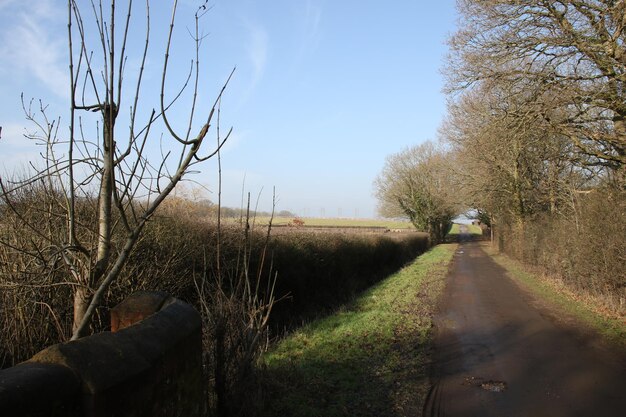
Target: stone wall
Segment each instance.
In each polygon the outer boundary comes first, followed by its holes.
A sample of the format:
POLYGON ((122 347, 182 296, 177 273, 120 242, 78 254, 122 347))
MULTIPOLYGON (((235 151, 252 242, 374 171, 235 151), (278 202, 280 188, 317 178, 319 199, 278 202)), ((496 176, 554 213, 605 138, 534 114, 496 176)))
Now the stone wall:
POLYGON ((205 398, 202 378, 201 347, 201 322, 197 311, 187 304, 161 293, 140 292, 131 296, 111 311, 112 332, 104 332, 75 341, 54 345, 40 352, 28 361, 0 372, 0 409, 2 415, 21 417, 42 417, 63 416, 72 417, 93 416, 122 417, 201 416, 204 411, 205 398))

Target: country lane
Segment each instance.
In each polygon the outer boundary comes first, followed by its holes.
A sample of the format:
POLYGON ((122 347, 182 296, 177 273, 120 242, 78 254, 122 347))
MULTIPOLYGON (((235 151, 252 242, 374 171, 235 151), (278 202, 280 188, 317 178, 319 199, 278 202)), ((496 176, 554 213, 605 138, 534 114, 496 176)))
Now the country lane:
POLYGON ((505 270, 495 263, 481 248, 479 242, 462 242, 459 246, 448 277, 447 286, 435 318, 436 333, 435 348, 434 384, 425 407, 425 416, 480 417, 496 416, 501 417, 614 417, 626 415, 626 372, 623 353, 598 348, 590 336, 559 323, 508 277, 505 270))

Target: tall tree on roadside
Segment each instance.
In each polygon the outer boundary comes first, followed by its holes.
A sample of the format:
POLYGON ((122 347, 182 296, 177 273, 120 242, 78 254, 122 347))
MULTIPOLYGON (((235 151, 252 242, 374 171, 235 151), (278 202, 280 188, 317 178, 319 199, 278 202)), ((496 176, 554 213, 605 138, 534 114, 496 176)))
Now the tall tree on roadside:
POLYGON ((622 0, 570 0, 566 1, 540 0, 459 0, 457 6, 462 17, 460 29, 451 39, 452 54, 447 70, 449 91, 459 91, 488 80, 509 85, 510 90, 526 88, 529 82, 536 88, 535 106, 527 108, 544 117, 545 127, 571 141, 580 152, 593 158, 586 161, 591 164, 610 166, 622 187, 626 183, 626 2, 622 0))
POLYGON ((532 111, 532 97, 525 93, 513 94, 508 90, 494 85, 482 86, 467 92, 448 106, 449 115, 441 130, 441 135, 461 157, 455 167, 455 174, 459 181, 461 197, 468 205, 490 215, 493 223, 516 225, 521 228, 524 222, 539 213, 548 212, 554 214, 562 208, 568 197, 567 191, 572 188, 581 188, 588 184, 597 170, 590 170, 582 163, 580 167, 572 163, 573 145, 561 135, 551 134, 543 117, 532 111))
POLYGON ((451 175, 450 162, 450 155, 443 150, 436 148, 430 141, 387 157, 385 165, 382 171, 374 182, 375 194, 379 202, 379 211, 382 215, 390 217, 408 217, 417 229, 427 231, 433 242, 439 242, 443 240, 454 217, 458 212, 458 207, 455 201, 454 182, 451 175))

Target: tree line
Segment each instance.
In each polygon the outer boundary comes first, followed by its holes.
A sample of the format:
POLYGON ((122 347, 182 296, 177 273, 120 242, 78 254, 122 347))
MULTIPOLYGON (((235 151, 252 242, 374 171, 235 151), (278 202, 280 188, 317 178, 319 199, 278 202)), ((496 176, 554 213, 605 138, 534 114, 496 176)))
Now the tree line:
POLYGON ((626 128, 626 2, 607 0, 558 1, 549 0, 459 0, 456 5, 460 16, 458 30, 449 39, 450 53, 443 70, 446 78, 445 90, 449 99, 447 116, 440 129, 440 141, 412 147, 389 157, 374 186, 382 214, 405 214, 418 227, 429 231, 433 239, 441 240, 443 236, 438 228, 457 214, 472 208, 493 228, 499 247, 532 264, 541 266, 579 289, 602 295, 612 307, 623 311, 626 298, 623 265, 626 260, 625 244, 626 128))

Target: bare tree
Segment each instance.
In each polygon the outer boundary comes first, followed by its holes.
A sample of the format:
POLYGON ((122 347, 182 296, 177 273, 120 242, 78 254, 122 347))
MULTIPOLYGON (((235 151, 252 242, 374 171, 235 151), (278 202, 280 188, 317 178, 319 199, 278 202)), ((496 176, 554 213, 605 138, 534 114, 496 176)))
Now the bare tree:
POLYGON ((490 221, 500 249, 557 277, 573 290, 593 297, 600 296, 599 303, 614 311, 623 311, 624 283, 616 284, 614 277, 619 275, 624 252, 623 222, 615 221, 623 212, 626 183, 626 32, 626 3, 622 0, 457 0, 461 17, 459 31, 449 40, 452 50, 446 69, 447 89, 451 97, 448 117, 441 130, 442 136, 459 156, 454 167, 462 199, 490 221))
POLYGON ((389 156, 382 171, 374 182, 375 193, 379 201, 379 210, 381 214, 391 217, 408 217, 416 228, 429 232, 432 242, 438 242, 442 241, 454 216, 458 213, 459 209, 455 199, 454 182, 449 165, 449 154, 442 150, 436 148, 430 141, 420 145, 409 148, 399 153, 389 156))
POLYGON ((456 101, 449 104, 449 115, 441 130, 442 135, 460 156, 454 169, 459 182, 460 197, 470 206, 489 215, 493 224, 505 222, 522 227, 525 221, 538 213, 547 212, 555 215, 568 203, 570 190, 588 187, 600 173, 597 169, 589 169, 586 165, 587 160, 575 162, 573 145, 564 136, 549 132, 544 119, 533 110, 532 98, 527 93, 513 94, 506 88, 491 85, 479 87, 465 94, 456 101))
POLYGON ((73 287, 73 340, 87 334, 92 317, 111 285, 119 276, 151 216, 194 166, 216 155, 230 134, 220 137, 217 130, 217 145, 207 152, 205 142, 221 97, 233 72, 216 95, 213 105, 203 111, 199 109, 198 95, 200 83, 200 44, 202 40, 199 21, 207 9, 203 3, 195 14, 193 29, 189 31, 196 48, 187 76, 173 93, 169 83, 168 69, 171 65, 178 1, 173 0, 165 44, 162 50, 161 68, 157 86, 146 85, 147 64, 151 56, 151 2, 124 2, 124 9, 119 11, 115 0, 83 2, 69 0, 67 4, 70 93, 68 133, 58 131, 60 120, 49 120, 44 105, 34 112, 31 105, 25 105, 26 117, 37 124, 38 132, 29 136, 45 144, 44 166, 26 179, 18 181, 0 180, 3 202, 40 240, 33 253, 45 257, 45 264, 63 268, 68 278, 64 283, 73 287), (51 217, 61 233, 44 234, 30 217, 21 215, 18 196, 21 191, 36 184, 50 200, 50 208, 43 208, 42 212, 51 217), (129 45, 142 31, 144 41, 139 54, 133 61, 138 63, 136 73, 129 73, 129 45), (187 120, 181 129, 169 116, 181 99, 187 99, 187 120), (151 105, 146 97, 156 91, 160 92, 157 106, 151 105), (138 9, 143 9, 142 20, 134 21, 138 9), (155 157, 155 149, 159 146, 162 152, 155 157))
POLYGON ((617 172, 622 184, 626 184, 626 88, 626 3, 622 0, 571 0, 565 1, 543 0, 459 0, 457 4, 462 17, 460 30, 451 38, 452 53, 447 70, 449 91, 460 91, 488 80, 499 85, 507 84, 513 93, 533 88, 534 106, 526 107, 544 118, 544 127, 567 138, 583 153, 595 157, 586 161, 598 165, 607 165, 617 172))

